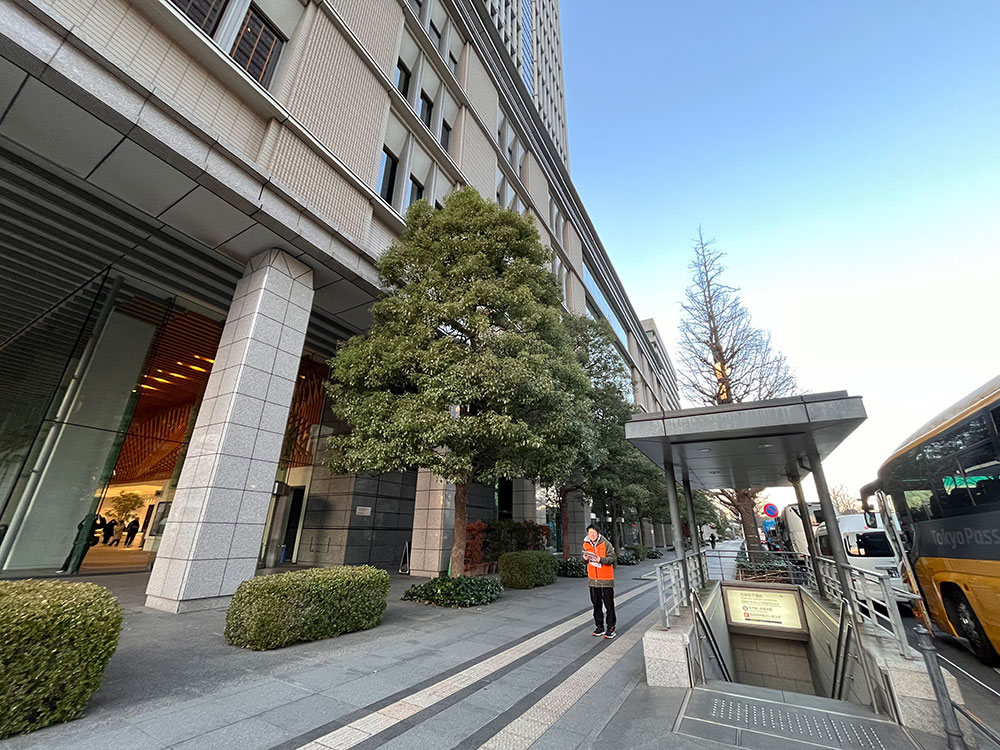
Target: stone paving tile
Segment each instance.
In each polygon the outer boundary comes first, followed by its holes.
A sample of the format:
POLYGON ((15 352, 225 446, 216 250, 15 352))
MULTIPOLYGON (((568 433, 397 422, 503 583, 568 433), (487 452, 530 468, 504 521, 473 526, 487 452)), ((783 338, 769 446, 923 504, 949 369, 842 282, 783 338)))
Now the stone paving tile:
POLYGON ((354 710, 354 706, 323 695, 309 695, 292 702, 281 705, 263 713, 257 714, 257 718, 284 729, 297 730, 298 735, 328 723, 354 710))
POLYGON ((102 731, 58 732, 63 729, 68 725, 58 725, 37 731, 23 736, 19 736, 0 741, 0 748, 7 750, 80 750, 84 748, 127 748, 131 750, 164 750, 167 745, 133 726, 126 725, 102 731))
POLYGON ((292 703, 314 694, 311 690, 279 680, 270 680, 262 684, 217 698, 215 704, 223 707, 230 706, 249 715, 259 714, 284 705, 292 703))
POLYGON ((248 718, 176 744, 170 745, 171 750, 221 750, 225 748, 244 750, 269 750, 278 744, 297 736, 299 732, 282 729, 256 718, 248 718))
POLYGON ((251 715, 228 705, 223 706, 213 700, 157 717, 135 723, 134 726, 149 735, 166 744, 171 746, 250 717, 251 715))
MULTIPOLYGON (((581 733, 557 727, 551 727, 538 739, 530 746, 531 750, 576 750, 587 743, 587 737, 581 733)), ((621 746, 616 744, 616 748, 621 746)))

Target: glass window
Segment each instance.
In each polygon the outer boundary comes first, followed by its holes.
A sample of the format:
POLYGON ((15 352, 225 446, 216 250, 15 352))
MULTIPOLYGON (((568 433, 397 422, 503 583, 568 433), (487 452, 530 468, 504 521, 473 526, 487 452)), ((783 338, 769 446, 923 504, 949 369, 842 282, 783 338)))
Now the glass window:
POLYGON ((237 63, 242 68, 261 85, 265 86, 269 83, 279 56, 283 41, 276 29, 255 6, 251 5, 231 52, 231 56, 237 63))
POLYGON ((402 59, 398 59, 396 72, 395 85, 398 90, 405 98, 408 94, 411 77, 411 72, 402 59))
POLYGON ((423 198, 424 187, 412 174, 410 177, 410 184, 408 200, 408 206, 423 198))
POLYGON ((442 35, 432 20, 429 24, 429 36, 435 48, 440 50, 442 38, 442 35))
POLYGON ((395 189, 396 174, 398 163, 398 159, 388 148, 384 146, 380 171, 379 193, 384 200, 391 204, 392 202, 395 189))
POLYGON ((433 109, 434 105, 432 99, 428 96, 426 92, 422 91, 420 97, 420 108, 419 115, 421 119, 428 128, 431 128, 433 109))
POLYGON ((442 121, 442 125, 440 142, 443 148, 448 152, 450 145, 450 140, 452 129, 450 125, 446 121, 442 121))
POLYGON ((893 552, 884 531, 869 531, 867 532, 850 532, 845 535, 845 545, 848 555, 852 556, 881 557, 893 557, 893 552))
POLYGON ((227 4, 227 0, 173 0, 175 5, 199 28, 210 36, 214 34, 222 14, 227 4))
POLYGON ((453 53, 449 53, 448 58, 449 67, 456 76, 458 75, 458 70, 459 62, 453 53))
POLYGON ((627 337, 624 326, 605 297, 603 291, 592 274, 588 264, 584 262, 584 283, 587 289, 601 313, 600 317, 606 318, 622 344, 627 350, 627 337))
POLYGON ((830 557, 833 555, 829 535, 825 534, 817 536, 817 540, 821 556, 830 557))

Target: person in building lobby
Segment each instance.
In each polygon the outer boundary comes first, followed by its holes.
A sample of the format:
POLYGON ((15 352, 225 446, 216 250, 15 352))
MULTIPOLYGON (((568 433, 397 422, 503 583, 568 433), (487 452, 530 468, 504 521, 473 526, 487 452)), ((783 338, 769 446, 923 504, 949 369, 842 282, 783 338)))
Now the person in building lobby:
POLYGON ((613 545, 601 535, 597 527, 592 524, 587 527, 587 536, 583 543, 583 556, 587 563, 589 589, 594 607, 595 628, 593 635, 610 639, 615 637, 616 616, 614 605, 614 566, 618 558, 613 545), (607 629, 604 628, 606 610, 607 629))
POLYGON ((112 518, 112 519, 106 521, 103 525, 103 537, 102 544, 107 545, 111 540, 114 534, 115 529, 118 524, 117 520, 112 518))
POLYGON ((123 522, 115 520, 112 520, 113 527, 112 536, 112 540, 108 546, 120 546, 121 539, 123 534, 123 522))
POLYGON ((140 528, 139 522, 137 518, 133 518, 125 528, 125 547, 131 547, 140 528))

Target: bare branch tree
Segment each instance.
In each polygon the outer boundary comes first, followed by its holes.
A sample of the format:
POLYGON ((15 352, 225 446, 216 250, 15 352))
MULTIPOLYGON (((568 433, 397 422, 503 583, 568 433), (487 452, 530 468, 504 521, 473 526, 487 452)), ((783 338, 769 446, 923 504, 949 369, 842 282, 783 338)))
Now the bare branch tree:
MULTIPOLYGON (((690 400, 702 405, 713 405, 770 399, 792 394, 797 388, 796 380, 783 354, 772 348, 770 332, 754 326, 749 312, 740 299, 738 288, 726 284, 722 279, 725 268, 722 262, 725 253, 714 246, 714 239, 706 240, 700 226, 693 246, 694 258, 689 265, 693 281, 686 291, 681 324, 679 353, 681 390, 690 400)), ((715 494, 722 504, 740 518, 749 549, 760 549, 755 506, 760 488, 718 489, 715 494)))
POLYGON ((841 483, 830 488, 830 496, 837 513, 841 515, 849 515, 861 513, 861 505, 860 501, 851 490, 841 483))

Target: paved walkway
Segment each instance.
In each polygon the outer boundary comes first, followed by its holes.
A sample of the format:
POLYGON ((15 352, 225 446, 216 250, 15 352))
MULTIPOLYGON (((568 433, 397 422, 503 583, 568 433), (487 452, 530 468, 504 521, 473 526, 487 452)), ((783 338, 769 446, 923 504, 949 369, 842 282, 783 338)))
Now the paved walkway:
POLYGON ((488 607, 454 611, 399 600, 412 578, 394 577, 384 623, 371 631, 260 653, 229 647, 223 639, 224 611, 169 615, 142 608, 143 574, 95 578, 115 591, 126 610, 120 645, 84 718, 0 743, 2 749, 125 747, 136 750, 171 748, 330 750, 334 748, 530 748, 555 750, 611 746, 693 748, 715 744, 669 734, 686 692, 645 686, 640 636, 657 619, 655 584, 637 577, 652 570, 653 560, 639 566, 617 568, 618 639, 594 639, 586 580, 560 578, 553 586, 527 591, 510 591, 488 607))

